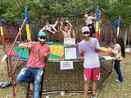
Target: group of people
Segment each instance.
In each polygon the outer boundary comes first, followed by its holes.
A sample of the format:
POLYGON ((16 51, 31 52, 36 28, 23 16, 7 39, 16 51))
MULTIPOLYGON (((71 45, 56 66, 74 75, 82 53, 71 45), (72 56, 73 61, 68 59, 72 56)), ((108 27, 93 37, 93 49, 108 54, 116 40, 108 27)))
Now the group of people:
POLYGON ((75 36, 75 32, 74 29, 72 25, 69 21, 62 18, 58 18, 55 22, 54 24, 49 24, 48 20, 45 26, 43 26, 43 28, 39 31, 44 31, 48 33, 49 39, 50 37, 50 35, 54 35, 58 33, 58 32, 62 33, 60 34, 63 35, 64 39, 67 38, 75 38, 76 34, 75 36))
MULTIPOLYGON (((106 50, 106 51, 101 48, 98 39, 92 36, 92 34, 96 32, 95 31, 93 23, 91 20, 96 18, 94 17, 89 17, 86 13, 85 18, 86 16, 86 24, 83 28, 82 26, 82 40, 77 44, 78 46, 79 51, 80 55, 84 57, 83 67, 84 67, 83 75, 84 83, 84 98, 88 98, 88 86, 89 88, 88 82, 91 80, 93 82, 92 89, 92 98, 96 98, 97 96, 96 90, 97 86, 96 83, 100 78, 100 69, 99 52, 103 52, 109 55, 114 55, 115 59, 114 60, 114 67, 118 75, 118 80, 121 82, 123 82, 123 77, 120 68, 120 63, 122 59, 122 55, 123 57, 125 56, 124 49, 125 48, 121 48, 121 45, 117 43, 114 46, 114 48, 106 50), (122 50, 123 52, 120 51, 122 50)), ((38 42, 39 43, 28 42, 30 43, 22 43, 18 46, 22 47, 26 47, 30 49, 30 55, 26 65, 26 67, 22 68, 22 69, 18 75, 16 81, 17 79, 17 83, 21 82, 22 81, 29 81, 32 77, 34 81, 34 89, 33 98, 40 98, 40 94, 41 84, 42 75, 44 74, 44 70, 47 65, 48 57, 49 53, 50 55, 50 50, 48 44, 46 43, 47 39, 47 33, 43 31, 46 30, 51 30, 48 32, 52 32, 52 27, 54 28, 53 33, 57 32, 56 31, 55 27, 58 21, 56 21, 56 23, 52 25, 49 25, 49 24, 45 26, 39 31, 37 36, 38 42)), ((65 38, 73 36, 74 37, 76 36, 75 33, 71 33, 72 29, 72 26, 69 21, 64 21, 66 22, 63 22, 61 30, 65 38)))

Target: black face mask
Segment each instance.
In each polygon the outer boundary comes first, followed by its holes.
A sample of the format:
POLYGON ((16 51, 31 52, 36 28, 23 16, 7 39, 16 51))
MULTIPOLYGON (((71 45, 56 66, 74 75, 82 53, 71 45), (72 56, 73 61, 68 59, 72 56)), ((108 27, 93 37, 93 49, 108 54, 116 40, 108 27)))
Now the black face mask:
POLYGON ((46 39, 46 37, 45 36, 41 36, 38 38, 42 39, 46 39))
POLYGON ((90 34, 90 32, 86 31, 87 32, 83 32, 83 34, 90 34))
POLYGON ((38 36, 38 41, 42 44, 43 44, 47 41, 47 37, 45 36, 38 36))

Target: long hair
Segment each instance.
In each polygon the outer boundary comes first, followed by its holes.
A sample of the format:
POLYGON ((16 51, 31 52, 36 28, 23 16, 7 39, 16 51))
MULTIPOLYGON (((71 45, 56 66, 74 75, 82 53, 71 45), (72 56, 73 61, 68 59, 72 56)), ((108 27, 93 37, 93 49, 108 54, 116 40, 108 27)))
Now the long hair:
POLYGON ((91 38, 96 31, 95 30, 95 28, 93 24, 92 24, 90 24, 88 25, 90 32, 91 36, 90 34, 91 38))
POLYGON ((122 57, 125 57, 125 47, 124 42, 122 38, 117 38, 117 42, 121 47, 121 51, 122 57))

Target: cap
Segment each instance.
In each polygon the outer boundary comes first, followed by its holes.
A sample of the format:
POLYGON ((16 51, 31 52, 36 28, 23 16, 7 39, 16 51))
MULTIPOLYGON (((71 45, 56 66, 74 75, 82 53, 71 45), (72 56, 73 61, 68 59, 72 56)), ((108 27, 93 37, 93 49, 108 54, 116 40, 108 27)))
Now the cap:
POLYGON ((47 36, 47 33, 42 31, 38 32, 38 35, 36 36, 47 36))

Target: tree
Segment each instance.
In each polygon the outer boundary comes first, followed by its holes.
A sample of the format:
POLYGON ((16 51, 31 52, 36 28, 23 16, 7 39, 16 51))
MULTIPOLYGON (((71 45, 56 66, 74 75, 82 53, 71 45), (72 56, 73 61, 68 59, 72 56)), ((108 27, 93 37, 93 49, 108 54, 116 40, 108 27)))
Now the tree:
POLYGON ((19 17, 24 18, 24 6, 27 5, 29 6, 29 10, 30 16, 32 21, 38 21, 38 20, 42 21, 43 19, 44 18, 49 17, 66 16, 78 16, 86 11, 90 11, 91 10, 95 11, 97 5, 99 5, 107 14, 111 20, 113 20, 118 16, 122 16, 123 20, 124 20, 124 24, 129 25, 131 22, 131 17, 130 19, 131 13, 130 14, 131 6, 131 0, 11 0, 13 1, 7 0, 1 0, 0 13, 1 17, 2 17, 9 22, 16 22, 18 18, 19 17))

